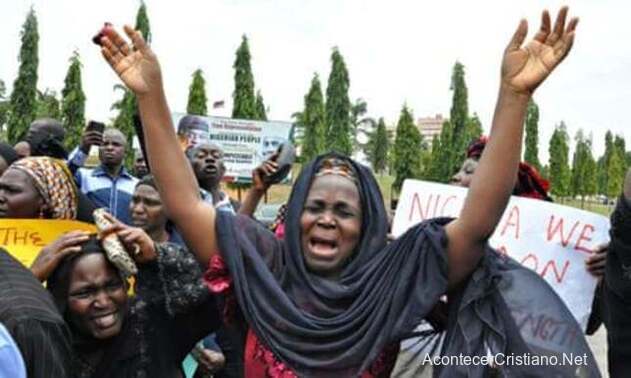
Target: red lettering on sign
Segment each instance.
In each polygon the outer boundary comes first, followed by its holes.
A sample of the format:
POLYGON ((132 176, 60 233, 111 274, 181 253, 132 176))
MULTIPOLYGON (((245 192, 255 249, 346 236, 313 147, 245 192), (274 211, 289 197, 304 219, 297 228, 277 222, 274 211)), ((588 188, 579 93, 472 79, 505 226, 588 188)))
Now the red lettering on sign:
POLYGON ((575 246, 575 250, 577 250, 588 253, 592 253, 593 251, 591 248, 587 247, 582 244, 583 241, 588 241, 589 243, 592 239, 591 237, 595 229, 592 225, 588 224, 584 225, 584 226, 578 239, 575 246))
POLYGON ((421 222, 429 217, 429 209, 431 201, 432 201, 433 195, 430 194, 425 204, 425 210, 423 210, 420 197, 418 193, 414 193, 412 199, 412 203, 409 215, 408 221, 413 222, 420 218, 421 222), (415 210, 418 210, 419 218, 415 218, 415 210))
POLYGON ((574 225, 568 235, 565 237, 563 227, 564 220, 562 217, 558 219, 557 223, 554 225, 555 216, 551 214, 550 220, 548 224, 547 235, 547 241, 551 241, 554 238, 556 233, 559 233, 559 238, 563 247, 567 247, 573 234, 578 226, 580 222, 575 222, 574 225))
POLYGON ((506 222, 503 227, 500 235, 503 237, 507 230, 510 226, 515 227, 514 234, 515 239, 519 239, 520 219, 520 214, 519 209, 517 205, 512 207, 506 222))
POLYGON ((554 260, 549 260, 543 268, 542 272, 540 274, 544 279, 548 271, 551 270, 557 283, 561 283, 567 271, 570 264, 570 260, 566 260, 560 273, 557 266, 557 262, 554 260))

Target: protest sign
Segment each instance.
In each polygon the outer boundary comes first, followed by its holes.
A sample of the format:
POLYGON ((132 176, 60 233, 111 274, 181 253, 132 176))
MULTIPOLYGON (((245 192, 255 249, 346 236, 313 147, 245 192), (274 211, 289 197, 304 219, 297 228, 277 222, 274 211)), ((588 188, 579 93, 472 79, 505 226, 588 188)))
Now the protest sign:
MULTIPOLYGON (((224 155, 224 163, 226 167, 224 178, 227 181, 250 182, 253 169, 274 153, 282 143, 290 140, 293 124, 289 122, 244 120, 221 117, 207 116, 198 118, 205 121, 209 126, 208 141, 217 145, 222 148, 224 155)), ((180 121, 187 114, 176 113, 172 115, 176 130, 180 121)))
POLYGON ((55 240, 63 234, 70 231, 79 230, 95 233, 96 229, 94 225, 77 221, 63 220, 23 219, 2 219, 0 222, 0 246, 6 250, 28 268, 36 257, 42 248, 55 240))
MULTIPOLYGON (((608 240, 609 220, 605 217, 589 212, 538 200, 512 196, 489 243, 501 253, 506 254, 537 273, 548 282, 565 303, 580 324, 585 329, 591 309, 596 283, 596 279, 586 271, 584 261, 593 251, 596 246, 608 240)), ((396 236, 400 235, 411 226, 427 219, 438 217, 458 217, 468 191, 464 188, 414 180, 406 180, 403 185, 393 222, 392 232, 396 236)))

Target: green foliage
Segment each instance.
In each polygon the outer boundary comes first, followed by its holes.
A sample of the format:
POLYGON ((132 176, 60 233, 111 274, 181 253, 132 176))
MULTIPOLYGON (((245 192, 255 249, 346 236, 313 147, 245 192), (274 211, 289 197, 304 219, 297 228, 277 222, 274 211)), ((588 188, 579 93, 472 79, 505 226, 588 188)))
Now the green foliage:
MULTIPOLYGON (((118 110, 118 114, 114 120, 113 127, 117 128, 123 132, 126 136, 128 141, 127 152, 125 158, 125 166, 131 167, 133 163, 132 143, 135 135, 135 131, 133 123, 134 116, 139 114, 134 94, 122 85, 115 85, 114 90, 121 90, 123 94, 121 99, 114 103, 110 109, 118 110)), ((146 5, 142 2, 137 12, 135 29, 140 31, 147 43, 151 43, 151 39, 150 23, 148 17, 146 5)))
POLYGON ((549 154, 550 158, 549 163, 549 176, 551 184, 551 193, 556 196, 563 197, 570 195, 570 182, 569 153, 567 128, 563 122, 555 128, 549 144, 549 154))
POLYGON ((368 144, 367 155, 375 173, 382 173, 386 170, 388 161, 388 156, 390 145, 384 119, 380 118, 377 124, 376 130, 370 134, 370 138, 368 144))
POLYGON ((14 144, 24 137, 28 129, 31 122, 35 119, 37 95, 38 66, 39 62, 38 57, 38 44, 39 40, 37 19, 33 8, 31 8, 23 25, 21 33, 21 46, 19 56, 19 69, 17 78, 14 82, 13 89, 10 99, 10 108, 8 120, 7 135, 10 144, 14 144))
POLYGON ((259 89, 257 92, 255 105, 256 115, 255 119, 260 120, 267 121, 267 113, 263 97, 259 89))
POLYGON ((135 29, 140 31, 143 37, 147 43, 151 43, 151 37, 150 24, 145 3, 141 0, 141 4, 137 12, 135 29))
MULTIPOLYGON (((9 111, 10 105, 9 101, 5 98, 6 92, 6 87, 4 81, 0 80, 0 131, 4 132, 5 123, 6 123, 9 111)), ((4 137, 4 133, 2 136, 4 137)))
POLYGON ((470 142, 479 138, 483 133, 482 124, 476 112, 472 115, 474 116, 467 119, 467 124, 466 128, 467 130, 467 137, 465 140, 465 144, 464 148, 466 148, 470 142))
POLYGON ((576 137, 576 145, 573 157, 571 177, 571 192, 573 196, 581 195, 582 203, 587 195, 595 194, 597 188, 595 171, 596 165, 592 153, 592 144, 591 140, 584 137, 582 130, 579 130, 576 137))
POLYGON ((525 130, 526 134, 525 139, 525 149, 524 160, 528 163, 540 170, 541 166, 538 157, 538 133, 539 111, 537 104, 531 99, 528 104, 525 120, 525 130))
POLYGON ((36 114, 35 119, 46 118, 61 119, 61 114, 60 103, 58 99, 55 91, 49 90, 48 89, 44 92, 38 91, 36 109, 36 114))
MULTIPOLYGON (((439 182, 444 181, 442 177, 442 167, 440 161, 442 156, 441 141, 441 137, 436 134, 433 138, 431 151, 429 155, 428 164, 424 165, 423 177, 422 178, 426 180, 439 182)), ((443 128, 448 125, 444 124, 443 128)))
POLYGON ((350 84, 348 72, 342 56, 336 47, 334 48, 331 57, 332 68, 328 80, 326 95, 326 103, 327 141, 331 150, 347 155, 352 154, 353 144, 351 138, 351 105, 348 94, 350 84))
POLYGON ((395 179, 393 186, 396 190, 400 190, 404 180, 408 178, 419 178, 422 166, 421 156, 421 152, 423 148, 422 137, 419 131, 416 127, 411 113, 408 108, 404 104, 397 126, 394 147, 394 171, 395 179))
POLYGON ((314 74, 309 91, 304 98, 304 110, 301 114, 300 121, 304 131, 303 140, 302 156, 304 162, 308 162, 320 154, 326 151, 325 139, 326 137, 326 115, 323 96, 320 81, 318 75, 314 74))
POLYGON ((431 160, 432 164, 429 175, 434 181, 447 183, 453 174, 460 167, 453 168, 452 162, 456 152, 452 150, 453 132, 453 127, 450 121, 444 121, 441 132, 440 137, 436 139, 438 143, 432 145, 432 156, 431 160))
POLYGON ((465 81, 465 76, 464 67, 460 62, 456 62, 452 71, 451 84, 450 88, 452 91, 452 104, 450 112, 450 122, 453 130, 449 146, 450 154, 449 158, 450 162, 450 169, 446 176, 451 176, 451 174, 459 169, 465 157, 465 151, 468 144, 472 139, 469 131, 467 125, 469 121, 468 108, 468 90, 465 81))
POLYGON ((123 92, 123 97, 112 105, 111 109, 118 110, 118 114, 113 122, 113 127, 118 128, 126 136, 128 141, 127 152, 125 158, 125 164, 127 167, 131 167, 133 163, 132 142, 133 138, 135 135, 135 131, 133 123, 134 115, 137 114, 137 109, 136 100, 134 94, 122 85, 117 84, 114 88, 123 92))
POLYGON ((607 175, 608 177, 606 191, 606 195, 610 198, 614 198, 619 195, 622 190, 624 180, 624 176, 626 171, 624 167, 625 163, 624 155, 620 153, 619 149, 615 149, 610 157, 609 162, 607 169, 607 175))
POLYGON ((624 158, 626 153, 626 149, 624 136, 618 135, 616 135, 614 141, 614 147, 616 151, 620 156, 622 165, 623 165, 623 171, 626 172, 627 168, 626 159, 624 158))
POLYGON ((550 169, 548 165, 544 165, 541 169, 540 173, 543 178, 547 180, 551 179, 550 178, 550 169))
POLYGON ((206 83, 201 69, 197 69, 192 76, 192 81, 189 88, 189 91, 187 107, 187 113, 190 114, 205 116, 207 115, 207 99, 205 87, 206 83))
POLYGON ((64 87, 62 91, 62 122, 66 128, 66 138, 65 143, 67 148, 71 149, 79 145, 82 133, 85 123, 85 105, 86 97, 82 89, 81 64, 78 53, 75 51, 70 59, 70 65, 67 72, 64 83, 64 87))
POLYGON ((254 92, 255 85, 250 62, 251 58, 247 37, 243 35, 241 44, 236 52, 236 58, 233 67, 235 71, 234 78, 235 86, 233 94, 233 101, 232 118, 245 119, 257 119, 256 100, 254 92))

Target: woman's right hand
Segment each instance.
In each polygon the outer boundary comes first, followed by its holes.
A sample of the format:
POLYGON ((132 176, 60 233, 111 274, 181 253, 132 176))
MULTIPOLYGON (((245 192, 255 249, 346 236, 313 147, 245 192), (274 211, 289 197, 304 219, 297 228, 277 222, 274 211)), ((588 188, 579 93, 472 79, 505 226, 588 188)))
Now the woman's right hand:
POLYGON ((54 241, 43 248, 42 249, 31 266, 30 269, 37 279, 43 282, 47 280, 50 275, 57 267, 62 260, 67 256, 71 254, 80 252, 81 248, 80 244, 85 243, 89 238, 89 233, 82 231, 72 231, 64 234, 54 241))
POLYGON ((101 39, 102 46, 101 51, 104 57, 126 86, 138 96, 162 90, 162 83, 160 66, 156 56, 144 40, 140 32, 132 29, 129 25, 124 25, 124 31, 133 43, 133 50, 129 45, 112 27, 105 27, 102 32, 103 36, 101 39))

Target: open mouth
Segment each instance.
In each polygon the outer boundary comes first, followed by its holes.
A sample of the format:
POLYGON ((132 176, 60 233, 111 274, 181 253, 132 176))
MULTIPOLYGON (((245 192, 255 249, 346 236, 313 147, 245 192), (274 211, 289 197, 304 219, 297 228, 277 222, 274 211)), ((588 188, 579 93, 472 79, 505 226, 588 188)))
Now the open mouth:
POLYGON ((97 327, 101 329, 105 329, 109 328, 113 326, 117 323, 118 317, 118 313, 116 312, 106 314, 93 317, 92 316, 91 320, 97 327))
POLYGON ((332 257, 336 255, 338 248, 337 241, 332 239, 328 239, 316 237, 309 238, 309 248, 312 254, 323 257, 332 257))

